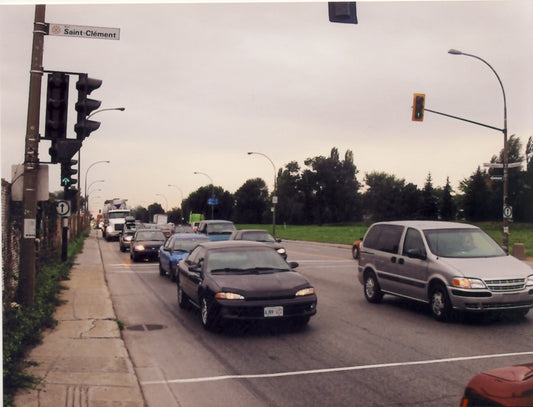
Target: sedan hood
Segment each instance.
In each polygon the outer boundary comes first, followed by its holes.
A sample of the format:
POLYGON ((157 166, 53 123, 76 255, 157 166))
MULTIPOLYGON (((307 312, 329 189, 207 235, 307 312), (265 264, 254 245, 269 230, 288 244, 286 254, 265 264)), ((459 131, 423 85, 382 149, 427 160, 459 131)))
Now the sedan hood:
POLYGON ((297 290, 311 286, 305 277, 296 272, 290 271, 283 272, 271 272, 269 273, 261 272, 257 274, 253 273, 239 274, 241 273, 227 274, 215 274, 211 276, 219 291, 228 291, 237 293, 242 295, 249 299, 252 298, 272 298, 293 297, 297 290))
POLYGON ((515 278, 524 278, 529 275, 533 274, 533 270, 521 261, 511 256, 503 256, 499 257, 477 258, 449 258, 439 257, 437 261, 447 266, 456 271, 457 275, 468 277, 476 277, 484 279, 515 278))

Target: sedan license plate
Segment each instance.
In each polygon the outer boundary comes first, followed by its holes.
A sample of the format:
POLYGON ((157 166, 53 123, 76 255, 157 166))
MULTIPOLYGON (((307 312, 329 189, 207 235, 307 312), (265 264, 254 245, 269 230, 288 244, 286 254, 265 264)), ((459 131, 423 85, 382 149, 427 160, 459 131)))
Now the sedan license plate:
POLYGON ((283 306, 276 306, 272 307, 264 307, 264 317, 278 317, 283 316, 283 306))

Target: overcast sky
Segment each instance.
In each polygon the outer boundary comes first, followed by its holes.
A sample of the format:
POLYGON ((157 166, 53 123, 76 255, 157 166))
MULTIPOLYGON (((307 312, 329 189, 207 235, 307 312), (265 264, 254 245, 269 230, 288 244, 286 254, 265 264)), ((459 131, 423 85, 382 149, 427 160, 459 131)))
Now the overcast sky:
MULTIPOLYGON (((206 173, 216 185, 234 193, 247 179, 261 177, 272 190, 275 169, 265 157, 247 154, 248 150, 266 154, 279 169, 295 159, 303 168, 305 158, 329 154, 332 147, 337 147, 342 158, 347 149, 353 151, 360 183, 367 172, 382 171, 422 187, 429 172, 435 187, 444 186, 448 176, 454 189, 503 147, 502 132, 426 112, 423 123, 410 121, 413 93, 426 93, 426 108, 503 128, 503 95, 495 74, 483 63, 471 57, 449 55, 450 47, 479 56, 491 64, 503 82, 507 98, 509 135, 516 134, 524 145, 533 133, 533 1, 357 2, 358 25, 329 23, 327 2, 292 3, 130 4, 61 5, 50 2, 46 8, 46 22, 77 25, 120 28, 120 41, 46 36, 44 48, 44 69, 88 73, 90 77, 103 80, 103 85, 90 96, 102 102, 101 108, 125 107, 126 111, 104 111, 94 117, 102 126, 83 142, 81 153, 81 189, 87 174, 92 210, 102 207, 104 199, 127 198, 130 205, 147 206, 155 201, 170 209, 191 192, 210 183, 209 177, 194 172, 206 173), (89 165, 100 160, 111 160, 94 166, 87 172, 89 165)), ((1 177, 11 180, 11 165, 23 162, 28 101, 34 5, 0 5, 1 93, 1 177)), ((70 98, 69 137, 74 137, 76 93, 72 76, 70 98)), ((50 166, 50 191, 60 190, 59 164, 50 166)), ((49 141, 40 142, 39 160, 49 162, 49 141)), ((41 103, 41 132, 44 136, 44 107, 41 103)), ((43 76, 43 100, 47 84, 43 76)))

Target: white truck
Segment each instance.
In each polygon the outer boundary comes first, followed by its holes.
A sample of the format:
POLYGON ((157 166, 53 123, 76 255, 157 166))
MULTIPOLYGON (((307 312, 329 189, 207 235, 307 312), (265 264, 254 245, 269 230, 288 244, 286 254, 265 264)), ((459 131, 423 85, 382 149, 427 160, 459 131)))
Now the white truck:
POLYGON ((111 200, 106 200, 102 211, 104 224, 103 231, 103 237, 108 241, 114 239, 118 239, 121 232, 123 231, 126 217, 131 215, 131 211, 126 202, 128 200, 126 199, 115 198, 111 200))

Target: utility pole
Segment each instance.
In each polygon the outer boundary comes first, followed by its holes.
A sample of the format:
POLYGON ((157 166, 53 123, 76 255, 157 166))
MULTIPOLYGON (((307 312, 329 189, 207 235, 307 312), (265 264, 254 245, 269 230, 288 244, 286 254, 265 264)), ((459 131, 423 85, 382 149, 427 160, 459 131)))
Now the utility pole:
POLYGON ((23 187, 23 231, 21 240, 19 293, 23 305, 30 307, 34 305, 35 283, 35 248, 37 204, 37 188, 39 161, 38 153, 39 141, 39 126, 41 86, 43 71, 42 65, 43 55, 44 37, 47 33, 45 19, 45 5, 36 5, 33 33, 33 41, 30 76, 28 111, 25 144, 23 187))

